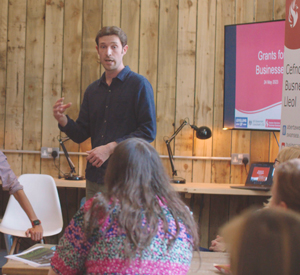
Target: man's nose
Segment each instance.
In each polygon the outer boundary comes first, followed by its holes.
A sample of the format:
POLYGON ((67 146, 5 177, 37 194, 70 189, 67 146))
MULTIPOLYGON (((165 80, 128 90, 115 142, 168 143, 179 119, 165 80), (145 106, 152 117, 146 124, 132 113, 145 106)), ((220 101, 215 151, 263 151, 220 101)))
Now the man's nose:
POLYGON ((112 52, 111 48, 109 46, 107 49, 107 55, 110 56, 112 52))

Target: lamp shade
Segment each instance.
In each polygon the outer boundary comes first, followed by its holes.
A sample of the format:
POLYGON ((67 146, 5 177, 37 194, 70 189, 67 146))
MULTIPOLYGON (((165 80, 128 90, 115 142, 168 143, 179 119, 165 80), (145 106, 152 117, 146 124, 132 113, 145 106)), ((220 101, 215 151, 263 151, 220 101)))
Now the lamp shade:
POLYGON ((212 133, 210 128, 206 126, 203 126, 198 128, 197 126, 193 125, 190 126, 196 131, 196 137, 199 139, 207 139, 211 137, 212 133))

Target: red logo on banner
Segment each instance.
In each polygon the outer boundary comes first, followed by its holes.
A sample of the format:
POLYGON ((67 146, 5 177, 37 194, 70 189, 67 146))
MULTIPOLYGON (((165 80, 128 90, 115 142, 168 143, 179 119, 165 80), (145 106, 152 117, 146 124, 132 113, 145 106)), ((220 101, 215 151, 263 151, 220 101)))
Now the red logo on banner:
POLYGON ((280 125, 281 121, 280 119, 266 119, 265 122, 265 127, 268 128, 276 128, 280 129, 280 125))
POLYGON ((300 48, 300 20, 299 15, 300 11, 299 6, 300 8, 300 0, 286 0, 286 10, 285 31, 285 46, 290 49, 296 49, 300 48))

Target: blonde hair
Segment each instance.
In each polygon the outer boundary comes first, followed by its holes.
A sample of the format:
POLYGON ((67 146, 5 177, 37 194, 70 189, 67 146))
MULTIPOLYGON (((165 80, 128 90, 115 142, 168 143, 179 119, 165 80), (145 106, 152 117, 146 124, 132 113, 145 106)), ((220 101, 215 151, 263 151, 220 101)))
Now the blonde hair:
POLYGON ((237 217, 223 227, 221 231, 230 253, 231 270, 233 275, 264 275, 268 274, 277 275, 293 275, 299 273, 300 235, 300 215, 290 210, 274 209, 269 208, 256 211, 248 211, 237 217))
POLYGON ((289 147, 285 147, 280 150, 277 156, 277 160, 280 162, 278 163, 282 163, 291 159, 298 158, 300 158, 300 146, 294 145, 296 146, 289 147))

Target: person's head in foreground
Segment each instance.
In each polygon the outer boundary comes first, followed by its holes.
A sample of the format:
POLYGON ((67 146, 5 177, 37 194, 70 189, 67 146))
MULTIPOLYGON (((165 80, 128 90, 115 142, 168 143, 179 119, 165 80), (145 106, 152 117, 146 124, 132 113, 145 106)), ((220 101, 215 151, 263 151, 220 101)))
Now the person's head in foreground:
POLYGON ((270 208, 252 212, 249 211, 236 218, 227 224, 221 231, 230 253, 230 267, 233 275, 290 275, 299 274, 300 236, 300 215, 294 211, 277 208, 273 209, 270 208))
MULTIPOLYGON (((279 165, 289 160, 297 158, 300 159, 300 146, 296 145, 295 146, 287 147, 282 148, 279 152, 275 160, 274 164, 275 172, 278 166, 279 165)), ((266 207, 270 207, 271 204, 272 198, 273 197, 269 198, 268 202, 263 205, 266 207)), ((274 183, 274 178, 273 181, 274 183)))
POLYGON ((52 261, 52 269, 63 274, 68 270, 96 274, 116 273, 125 274, 187 274, 192 257, 193 248, 198 247, 198 238, 197 227, 190 212, 171 186, 160 159, 155 149, 143 139, 133 138, 121 142, 115 149, 110 159, 106 173, 105 180, 108 190, 107 194, 103 195, 99 193, 85 204, 73 218, 58 246, 52 261))
POLYGON ((270 203, 269 207, 278 207, 288 208, 296 211, 300 213, 300 159, 293 159, 282 163, 276 166, 273 179, 272 192, 272 199, 270 203))
POLYGON ((275 160, 274 166, 277 167, 277 165, 278 165, 291 159, 298 158, 300 158, 300 146, 296 145, 295 146, 287 147, 282 148, 279 152, 275 160))

